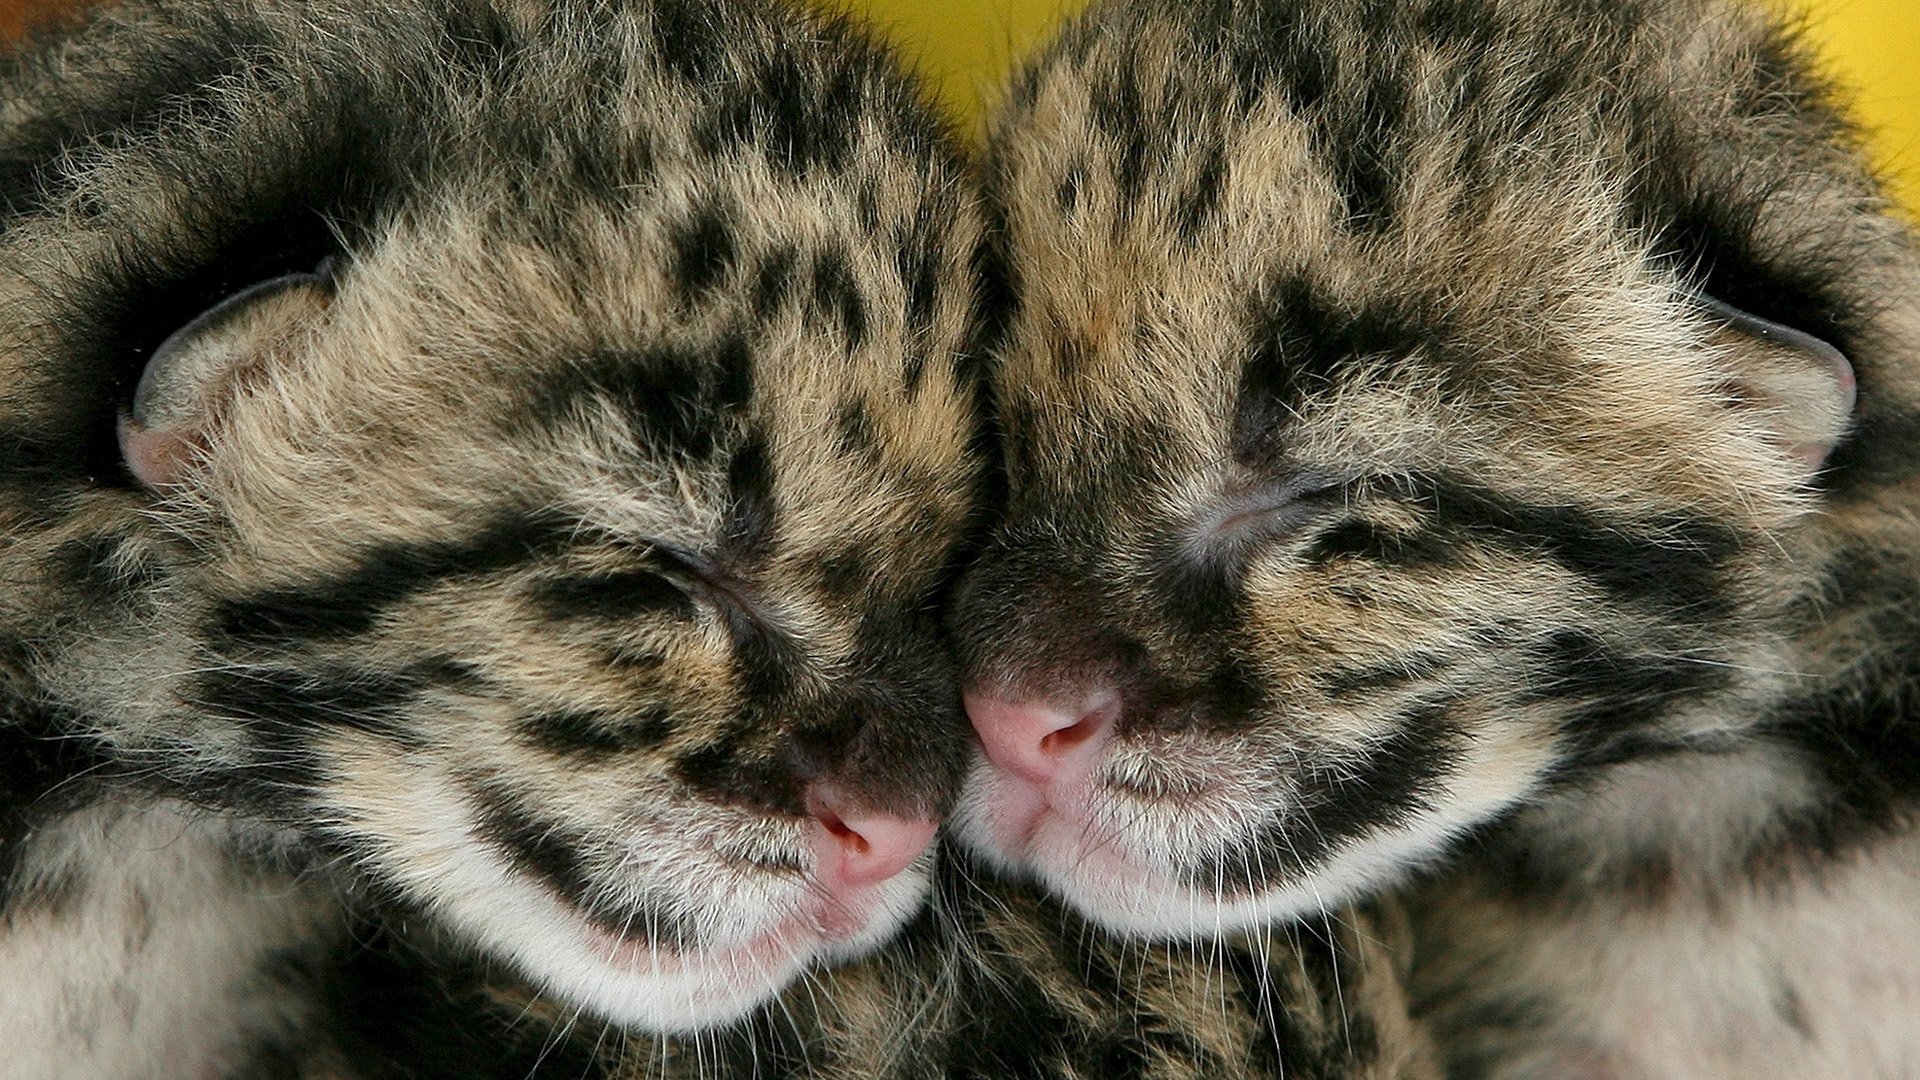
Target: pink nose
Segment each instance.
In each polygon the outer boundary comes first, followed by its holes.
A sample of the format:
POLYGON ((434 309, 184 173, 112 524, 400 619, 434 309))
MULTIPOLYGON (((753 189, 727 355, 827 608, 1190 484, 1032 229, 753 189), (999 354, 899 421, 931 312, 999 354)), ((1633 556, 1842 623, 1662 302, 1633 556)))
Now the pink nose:
POLYGON ((817 782, 808 791, 807 806, 818 827, 815 835, 819 878, 830 889, 873 885, 892 877, 912 865, 933 839, 938 827, 934 820, 904 818, 873 811, 857 810, 829 785, 817 782))
POLYGON ((970 690, 965 695, 965 708, 990 760, 1007 771, 1032 782, 1041 783, 1080 776, 1092 768, 1109 739, 1119 712, 1119 698, 1110 691, 1100 690, 1066 702, 1010 701, 970 690))

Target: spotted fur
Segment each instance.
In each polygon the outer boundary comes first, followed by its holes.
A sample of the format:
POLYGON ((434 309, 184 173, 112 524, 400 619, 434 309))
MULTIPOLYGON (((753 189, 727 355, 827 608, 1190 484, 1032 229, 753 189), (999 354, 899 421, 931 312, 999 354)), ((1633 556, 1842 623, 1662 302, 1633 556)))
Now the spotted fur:
POLYGON ((979 481, 974 380, 980 218, 940 124, 887 57, 843 21, 770 0, 421 0, 377 5, 265 1, 128 5, 5 60, 0 93, 0 877, 0 1043, 36 1076, 253 1075, 260 1053, 322 1069, 306 1014, 263 985, 307 984, 362 903, 412 913, 588 1013, 651 1029, 687 1029, 739 1016, 809 967, 868 949, 906 921, 924 897, 930 859, 854 889, 824 887, 819 833, 836 813, 936 819, 959 788, 966 738, 935 606, 979 481), (178 1056, 156 1056, 154 1026, 179 1033, 178 1056))
POLYGON ((988 165, 1018 306, 992 379, 1005 455, 1008 513, 960 591, 956 616, 970 709, 995 760, 974 769, 959 831, 990 859, 1035 877, 1102 924, 1149 937, 1203 936, 1394 887, 1451 858, 1421 884, 1416 985, 1460 1076, 1897 1076, 1919 1069, 1920 935, 1915 696, 1920 680, 1915 431, 1920 427, 1920 270, 1844 115, 1795 34, 1756 9, 1720 0, 1213 0, 1100 3, 1025 70, 996 121, 988 165))

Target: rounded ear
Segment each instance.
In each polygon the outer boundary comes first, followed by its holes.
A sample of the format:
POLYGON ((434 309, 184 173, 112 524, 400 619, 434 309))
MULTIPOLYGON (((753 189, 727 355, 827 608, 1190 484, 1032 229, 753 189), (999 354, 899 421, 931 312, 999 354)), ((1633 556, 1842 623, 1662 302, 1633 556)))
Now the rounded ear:
POLYGON ((1809 482, 1821 471, 1830 453, 1847 431, 1857 399, 1854 368, 1838 348, 1816 336, 1759 317, 1711 297, 1696 294, 1696 303, 1718 323, 1709 340, 1732 354, 1738 374, 1733 383, 1735 407, 1760 410, 1771 439, 1804 467, 1809 482))
POLYGON ((242 380, 267 356, 275 344, 325 311, 333 296, 332 279, 324 268, 318 272, 287 275, 255 284, 221 301, 169 336, 151 355, 135 390, 131 406, 120 415, 117 437, 128 473, 149 489, 179 485, 208 444, 210 434, 242 380))

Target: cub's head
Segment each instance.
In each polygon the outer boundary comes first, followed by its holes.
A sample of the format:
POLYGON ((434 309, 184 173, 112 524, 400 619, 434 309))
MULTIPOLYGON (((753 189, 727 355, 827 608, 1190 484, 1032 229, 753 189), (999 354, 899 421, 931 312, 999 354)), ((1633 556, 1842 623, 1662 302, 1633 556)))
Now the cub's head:
POLYGON ((987 750, 962 801, 960 834, 999 863, 1029 871, 1106 925, 1147 935, 1208 932, 1315 906, 1388 882, 1532 797, 1677 748, 1729 747, 1796 683, 1784 636, 1826 555, 1817 506, 1867 498, 1863 462, 1906 460, 1899 392, 1914 344, 1916 281, 1906 247, 1795 42, 1751 16, 1702 2, 1250 3, 1104 6, 1075 26, 1018 81, 992 141, 990 172, 1019 306, 992 377, 1008 482, 1007 514, 955 600, 968 710, 987 750))
POLYGON ((620 1021, 673 1030, 725 1020, 756 1004, 815 960, 856 953, 890 933, 921 900, 927 841, 960 787, 967 729, 939 635, 938 594, 975 495, 974 392, 963 369, 973 322, 976 213, 929 112, 876 50, 836 21, 761 2, 446 4, 175 4, 105 15, 66 41, 12 60, 0 133, 0 438, 5 438, 1 626, 43 700, 133 781, 293 828, 372 882, 573 1002, 620 1021))

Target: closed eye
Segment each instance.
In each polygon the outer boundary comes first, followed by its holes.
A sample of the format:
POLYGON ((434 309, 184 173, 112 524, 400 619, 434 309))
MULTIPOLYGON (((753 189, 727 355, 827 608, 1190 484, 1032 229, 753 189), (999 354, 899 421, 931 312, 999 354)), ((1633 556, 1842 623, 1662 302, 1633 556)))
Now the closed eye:
POLYGON ((764 627, 768 621, 760 603, 756 599, 750 586, 731 574, 715 560, 691 550, 664 541, 655 540, 647 542, 650 556, 661 564, 669 576, 685 580, 692 594, 729 614, 743 616, 751 623, 764 627))
POLYGON ((1262 486, 1229 496, 1199 523, 1196 540, 1206 548, 1225 543, 1237 546, 1276 539, 1293 533, 1347 507, 1352 480, 1325 473, 1301 473, 1277 484, 1262 486))

